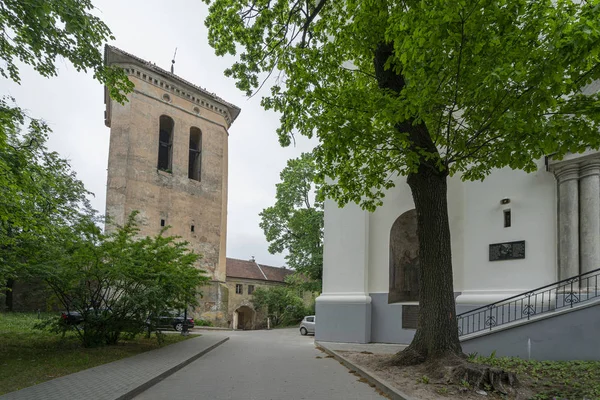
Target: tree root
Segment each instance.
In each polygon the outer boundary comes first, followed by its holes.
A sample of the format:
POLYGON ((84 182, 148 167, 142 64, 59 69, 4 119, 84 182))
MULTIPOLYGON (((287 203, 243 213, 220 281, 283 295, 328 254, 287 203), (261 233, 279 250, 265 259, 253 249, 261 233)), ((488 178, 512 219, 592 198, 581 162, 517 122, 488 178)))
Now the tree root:
POLYGON ((447 384, 455 384, 467 388, 471 388, 477 390, 494 391, 511 397, 518 396, 519 381, 515 373, 498 368, 468 362, 463 354, 457 354, 451 353, 430 359, 421 353, 413 349, 409 347, 395 355, 388 363, 393 366, 414 366, 419 365, 421 372, 434 379, 447 384))
POLYGON ((390 365, 395 366, 409 366, 421 364, 425 362, 426 358, 423 354, 413 349, 410 346, 405 349, 395 354, 390 361, 390 365))
POLYGON ((447 367, 446 377, 453 383, 463 384, 466 382, 472 387, 476 389, 491 390, 506 395, 514 395, 519 386, 519 382, 515 373, 509 372, 502 369, 479 364, 475 364, 464 361, 463 363, 451 367, 447 367))

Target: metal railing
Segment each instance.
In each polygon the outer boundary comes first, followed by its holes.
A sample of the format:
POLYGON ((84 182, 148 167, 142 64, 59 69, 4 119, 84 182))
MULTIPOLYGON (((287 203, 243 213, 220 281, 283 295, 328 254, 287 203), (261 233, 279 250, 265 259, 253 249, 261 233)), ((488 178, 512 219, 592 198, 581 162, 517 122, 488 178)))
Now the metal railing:
POLYGON ((506 299, 462 313, 457 316, 459 336, 463 336, 486 330, 489 331, 500 326, 522 320, 529 320, 533 317, 564 308, 571 308, 578 304, 600 297, 600 268, 595 270, 541 287, 506 299))

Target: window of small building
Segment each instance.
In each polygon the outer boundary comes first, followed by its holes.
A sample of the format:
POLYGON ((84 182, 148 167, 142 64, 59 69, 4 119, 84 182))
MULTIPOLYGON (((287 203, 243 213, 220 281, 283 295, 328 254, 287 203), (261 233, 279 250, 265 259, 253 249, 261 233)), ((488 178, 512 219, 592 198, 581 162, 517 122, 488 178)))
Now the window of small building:
POLYGON ((253 294, 255 286, 254 288, 254 285, 249 285, 248 288, 248 293, 249 295, 253 294))
POLYGON ((201 130, 195 127, 190 128, 189 149, 189 159, 188 178, 193 180, 200 181, 201 179, 201 162, 202 140, 202 135, 201 130))
POLYGON ((241 284, 236 284, 236 294, 242 294, 243 292, 243 285, 241 284))
POLYGON ((172 170, 173 135, 174 122, 173 119, 164 115, 160 117, 159 124, 159 139, 158 162, 157 168, 164 171, 171 172, 172 170))

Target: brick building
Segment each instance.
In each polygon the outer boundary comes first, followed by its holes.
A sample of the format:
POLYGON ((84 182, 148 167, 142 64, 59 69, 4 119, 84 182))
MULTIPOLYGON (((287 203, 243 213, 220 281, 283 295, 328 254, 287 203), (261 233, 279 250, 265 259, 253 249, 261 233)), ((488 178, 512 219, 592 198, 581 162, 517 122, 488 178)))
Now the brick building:
POLYGON ((263 328, 266 323, 266 316, 262 314, 260 310, 255 310, 251 301, 254 290, 261 288, 266 288, 285 285, 285 278, 294 272, 292 270, 264 265, 257 263, 254 259, 246 260, 227 258, 227 276, 226 283, 229 291, 228 312, 228 326, 234 329, 258 329, 263 328))
POLYGON ((106 94, 105 125, 110 128, 106 214, 118 224, 122 224, 133 210, 139 211, 140 235, 155 235, 165 226, 172 226, 168 234, 180 236, 188 241, 195 252, 203 255, 197 267, 206 270, 211 279, 211 285, 205 288, 201 304, 194 316, 211 320, 215 325, 226 326, 227 315, 226 256, 228 154, 229 128, 240 112, 239 108, 166 70, 114 47, 107 46, 105 50, 105 64, 122 67, 135 87, 125 104, 116 103, 106 94))

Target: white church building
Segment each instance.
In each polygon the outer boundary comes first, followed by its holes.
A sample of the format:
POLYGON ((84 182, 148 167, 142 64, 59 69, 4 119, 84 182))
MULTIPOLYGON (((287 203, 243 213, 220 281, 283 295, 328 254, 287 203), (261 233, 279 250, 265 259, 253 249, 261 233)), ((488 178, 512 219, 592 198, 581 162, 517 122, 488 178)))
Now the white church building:
MULTIPOLYGON (((598 275, 594 272, 589 275, 595 279, 595 291, 589 278, 585 290, 577 281, 574 295, 573 283, 551 286, 535 293, 535 300, 528 291, 598 269, 600 265, 600 152, 590 151, 580 154, 567 155, 562 161, 548 158, 538 160, 538 171, 530 173, 508 169, 496 170, 482 182, 462 182, 459 177, 448 178, 448 208, 451 234, 454 287, 458 314, 517 295, 509 307, 489 307, 477 316, 485 328, 500 325, 500 318, 515 327, 514 318, 536 314, 547 319, 547 311, 562 312, 557 310, 564 306, 581 306, 600 295, 598 275)), ((374 212, 365 211, 352 203, 340 209, 332 199, 325 202, 323 294, 317 299, 316 341, 370 343, 410 343, 415 331, 418 312, 418 259, 415 210, 411 192, 405 177, 398 177, 393 188, 387 191, 383 205, 374 212)), ((597 338, 600 331, 600 308, 594 308, 594 334, 597 338)), ((467 322, 469 332, 477 332, 469 326, 476 323, 474 318, 467 322)), ((528 338, 530 353, 532 336, 528 332, 521 340, 528 338)), ((579 318, 589 319, 589 315, 579 314, 579 318)), ((600 344, 596 350, 600 358, 600 344)))

